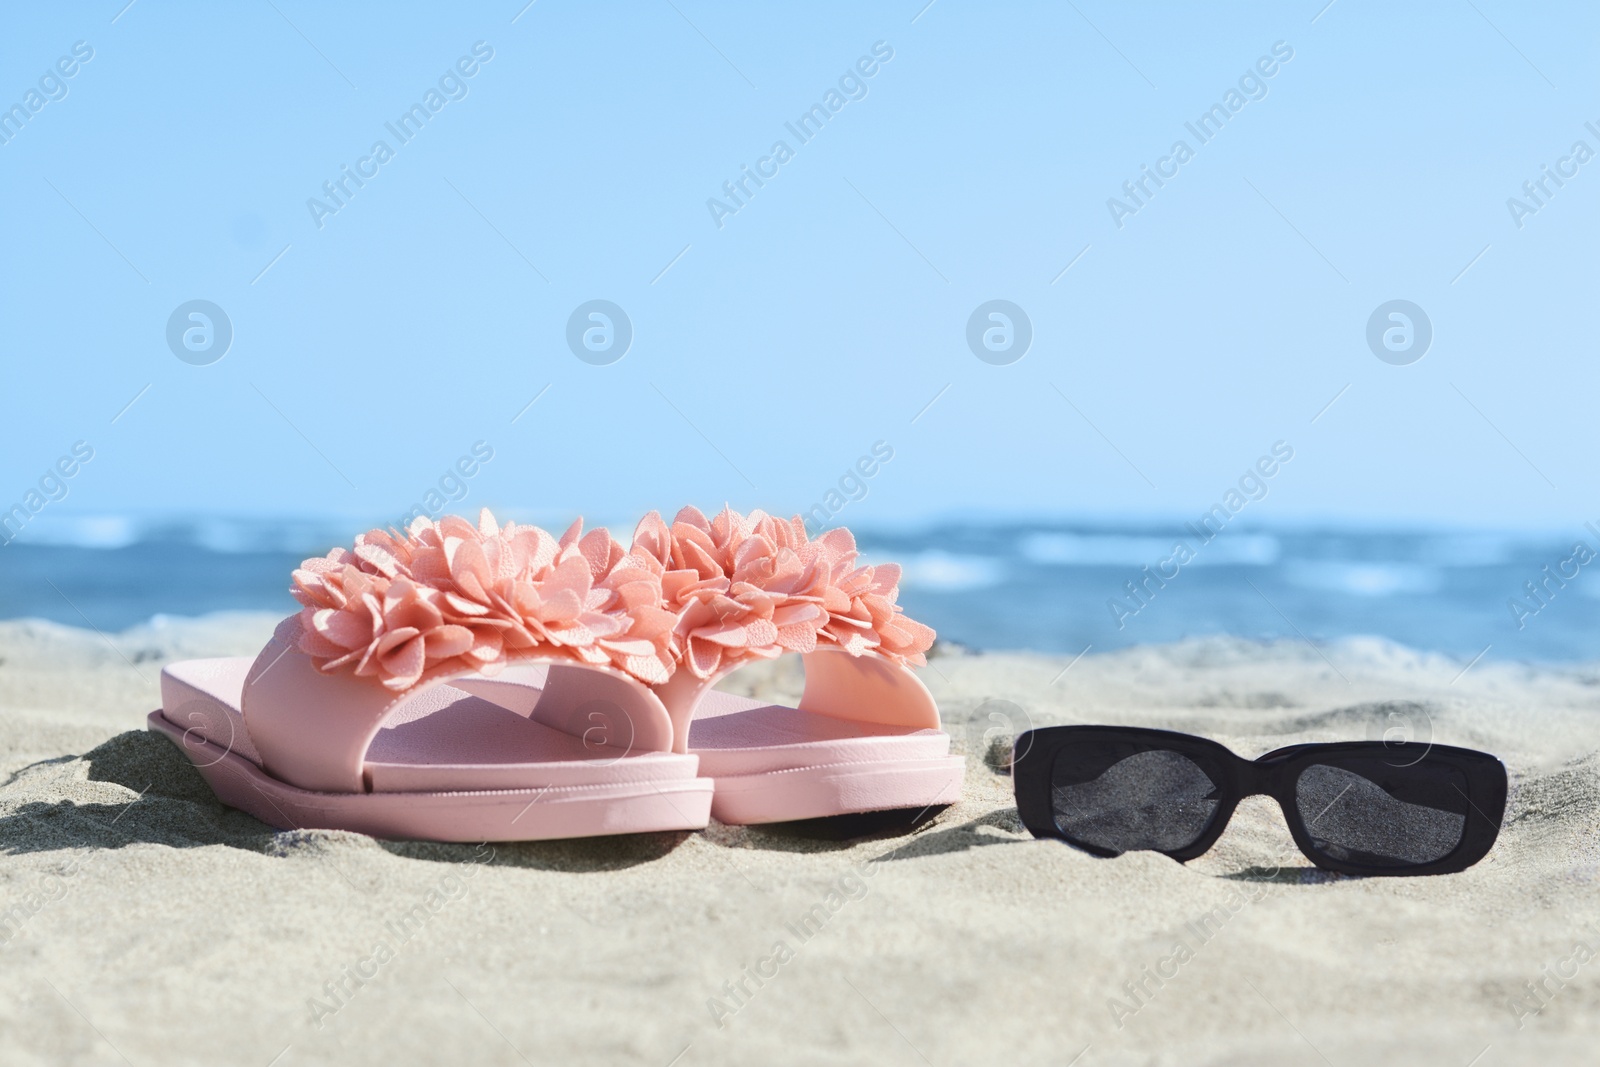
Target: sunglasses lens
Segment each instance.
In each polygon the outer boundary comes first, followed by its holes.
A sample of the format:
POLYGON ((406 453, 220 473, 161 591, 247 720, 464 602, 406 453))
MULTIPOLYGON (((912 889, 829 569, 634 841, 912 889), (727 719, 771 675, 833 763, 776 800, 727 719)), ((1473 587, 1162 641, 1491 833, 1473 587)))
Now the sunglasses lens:
POLYGON ((1057 829, 1073 841, 1119 853, 1139 849, 1170 851, 1183 848, 1198 839, 1211 823, 1219 804, 1216 782, 1200 765, 1179 752, 1132 743, 1090 742, 1066 746, 1057 755, 1052 768, 1052 809, 1057 829))
POLYGON ((1430 863, 1447 857, 1461 843, 1469 807, 1467 778, 1458 768, 1424 759, 1409 765, 1397 765, 1381 757, 1334 757, 1303 770, 1296 784, 1296 805, 1316 848, 1334 859, 1377 867, 1405 867, 1430 863))

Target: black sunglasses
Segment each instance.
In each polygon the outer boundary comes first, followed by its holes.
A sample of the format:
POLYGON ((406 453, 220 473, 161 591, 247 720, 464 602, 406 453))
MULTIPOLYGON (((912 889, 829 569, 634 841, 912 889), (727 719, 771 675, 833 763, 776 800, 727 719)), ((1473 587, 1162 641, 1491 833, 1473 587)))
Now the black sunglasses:
POLYGON ((1028 731, 1016 739, 1012 769, 1018 812, 1033 836, 1061 839, 1095 855, 1109 857, 1133 850, 1156 850, 1183 862, 1202 855, 1218 840, 1241 798, 1262 793, 1278 801, 1297 847, 1320 868, 1358 876, 1456 873, 1484 858, 1497 837, 1508 792, 1504 765, 1490 753, 1412 742, 1364 741, 1294 745, 1248 761, 1215 742, 1195 736, 1156 729, 1091 726, 1055 726, 1028 731))

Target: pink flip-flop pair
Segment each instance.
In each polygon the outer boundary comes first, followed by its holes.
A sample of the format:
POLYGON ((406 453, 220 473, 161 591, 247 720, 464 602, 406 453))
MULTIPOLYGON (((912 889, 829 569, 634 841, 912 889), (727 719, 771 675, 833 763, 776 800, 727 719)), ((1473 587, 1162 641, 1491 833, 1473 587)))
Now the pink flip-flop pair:
POLYGON ((951 754, 933 697, 911 671, 934 641, 932 630, 905 617, 897 601, 898 566, 858 566, 853 536, 839 528, 811 540, 800 521, 725 510, 713 520, 688 507, 669 525, 653 512, 641 522, 628 549, 600 528, 583 536, 581 520, 558 539, 536 526, 498 525, 486 510, 476 526, 459 517, 415 521, 406 535, 375 530, 295 571, 292 592, 305 607, 282 623, 259 656, 174 663, 162 671, 162 708, 149 715, 149 728, 169 736, 194 763, 221 800, 279 828, 339 828, 383 836, 453 841, 528 840, 705 827, 710 817, 743 825, 949 803, 960 796, 963 760, 951 754), (803 655, 806 688, 797 708, 778 706, 714 690, 715 683, 742 664, 788 652, 803 655))

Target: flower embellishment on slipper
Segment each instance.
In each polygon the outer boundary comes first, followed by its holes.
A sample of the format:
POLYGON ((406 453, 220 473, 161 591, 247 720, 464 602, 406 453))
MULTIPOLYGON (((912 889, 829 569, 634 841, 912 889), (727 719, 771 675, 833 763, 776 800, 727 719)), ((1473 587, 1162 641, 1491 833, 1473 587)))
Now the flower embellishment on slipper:
POLYGON ((786 652, 806 653, 830 644, 854 655, 877 654, 901 664, 923 665, 935 632, 907 617, 896 603, 900 570, 897 565, 856 566, 857 550, 851 532, 840 527, 810 540, 799 517, 784 521, 757 510, 746 516, 727 508, 710 521, 694 507, 685 507, 669 526, 656 513, 647 514, 635 533, 633 554, 651 558, 658 565, 666 607, 675 612, 674 645, 680 668, 706 679, 746 659, 772 659, 786 652))
POLYGON ((485 508, 477 526, 454 515, 435 522, 419 517, 406 532, 373 530, 356 538, 354 549, 335 549, 326 557, 306 560, 294 573, 291 592, 302 605, 300 647, 326 673, 353 667, 355 675, 375 678, 393 692, 406 691, 427 676, 469 669, 490 673, 512 657, 555 653, 588 664, 614 667, 649 685, 665 681, 672 674, 672 639, 677 616, 663 606, 660 579, 648 559, 630 554, 601 527, 583 536, 581 519, 558 539, 537 526, 499 525, 485 508))
POLYGON ((896 565, 860 566, 853 536, 842 527, 810 539, 799 516, 783 521, 758 510, 745 516, 727 507, 712 520, 688 506, 669 525, 654 511, 641 521, 627 550, 602 527, 583 536, 581 519, 558 539, 537 526, 499 525, 485 508, 476 527, 461 517, 415 520, 407 532, 372 530, 356 538, 354 547, 307 560, 294 572, 292 594, 302 604, 300 647, 328 674, 346 669, 402 693, 430 676, 470 669, 491 673, 511 658, 553 654, 622 671, 650 686, 664 683, 680 667, 705 680, 746 661, 834 646, 855 656, 878 655, 901 665, 923 665, 935 632, 905 616, 897 601, 900 570, 896 565))

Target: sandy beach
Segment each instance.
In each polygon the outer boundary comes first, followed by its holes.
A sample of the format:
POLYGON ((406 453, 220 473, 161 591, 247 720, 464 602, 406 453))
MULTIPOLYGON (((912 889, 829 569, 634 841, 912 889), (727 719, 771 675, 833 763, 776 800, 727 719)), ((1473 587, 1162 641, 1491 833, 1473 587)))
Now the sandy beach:
MULTIPOLYGON (((1600 665, 1539 669, 1487 659, 1474 665, 1373 639, 1263 644, 1220 638, 1071 658, 940 649, 923 672, 968 763, 963 801, 922 820, 880 819, 549 843, 455 846, 379 841, 346 832, 278 832, 219 804, 175 747, 143 729, 163 662, 196 656, 254 654, 276 620, 258 614, 164 621, 109 635, 38 622, 0 622, 0 1058, 7 1064, 643 1064, 799 1063, 960 1064, 1592 1063, 1600 1025, 1600 742, 1600 665), (1000 756, 1012 731, 1068 721, 1160 726, 1211 736, 1249 757, 1289 743, 1400 736, 1484 749, 1502 757, 1513 779, 1505 826, 1489 859, 1457 876, 1357 880, 1320 873, 1292 848, 1275 805, 1248 800, 1214 851, 1186 866, 1149 852, 1104 861, 1022 832, 1000 756)), ((772 697, 797 695, 798 663, 740 673, 731 687, 772 697)))

